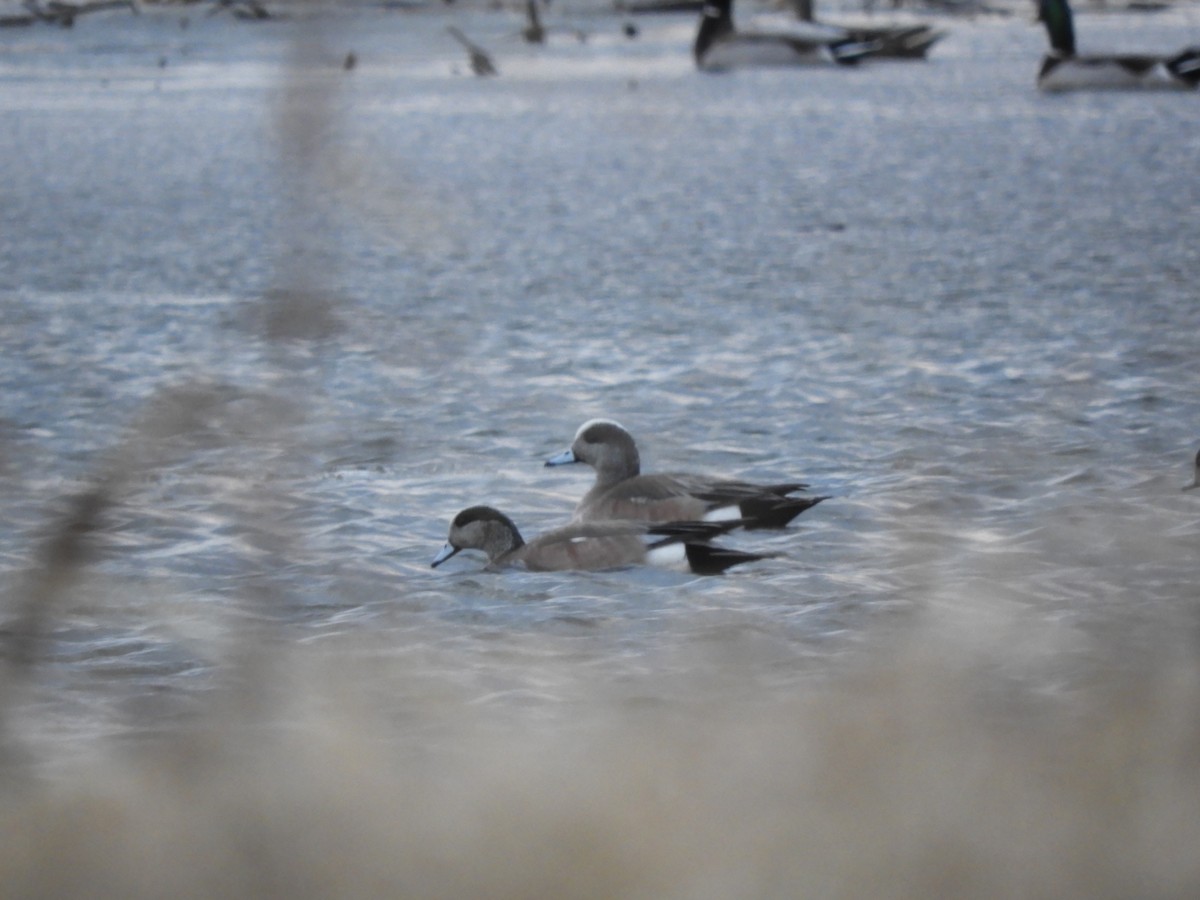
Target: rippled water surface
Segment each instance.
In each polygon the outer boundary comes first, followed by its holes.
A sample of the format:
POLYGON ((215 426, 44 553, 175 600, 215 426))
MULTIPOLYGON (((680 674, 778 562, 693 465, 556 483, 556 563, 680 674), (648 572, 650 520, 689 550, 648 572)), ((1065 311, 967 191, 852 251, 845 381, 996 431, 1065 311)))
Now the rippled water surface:
MULTIPOLYGON (((1196 96, 1117 94, 1044 97, 1032 87, 1044 40, 1027 15, 947 21, 950 34, 927 63, 701 76, 690 65, 691 17, 643 19, 635 41, 620 34, 621 18, 583 12, 549 22, 590 32, 586 43, 560 29, 543 49, 521 44, 518 17, 502 13, 421 14, 373 10, 261 25, 175 14, 89 16, 70 31, 38 27, 0 35, 0 566, 9 595, 18 595, 69 497, 101 482, 110 488, 95 553, 50 618, 39 729, 69 735, 138 731, 185 714, 245 638, 403 662, 407 680, 385 687, 397 716, 432 695, 553 719, 595 689, 654 703, 705 682, 700 658, 738 657, 767 696, 816 675, 838 655, 931 609, 980 608, 1070 636, 1045 675, 1051 685, 1072 677, 1110 630, 1158 640, 1159 626, 1192 621, 1200 495, 1183 493, 1198 444, 1200 109, 1196 96), (692 469, 756 480, 804 478, 833 498, 780 532, 733 536, 732 543, 780 554, 717 579, 638 569, 592 574, 487 573, 469 554, 430 570, 454 513, 478 502, 500 506, 530 535, 564 520, 589 483, 588 472, 541 468, 588 417, 617 417, 638 437, 646 469, 692 469), (494 54, 501 76, 476 80, 443 26, 455 20, 494 54)), ((1153 49, 1200 34, 1200 20, 1189 9, 1157 16, 1081 16, 1081 45, 1153 49)))

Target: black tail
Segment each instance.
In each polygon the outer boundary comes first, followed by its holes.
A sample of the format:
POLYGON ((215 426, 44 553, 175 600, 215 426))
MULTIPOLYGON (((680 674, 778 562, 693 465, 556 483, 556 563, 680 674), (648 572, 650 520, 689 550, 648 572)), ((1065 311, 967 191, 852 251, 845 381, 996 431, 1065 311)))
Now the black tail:
POLYGON ((1184 50, 1166 62, 1167 68, 1177 77, 1192 87, 1200 86, 1200 47, 1191 47, 1184 50))
POLYGON ((738 564, 769 558, 770 554, 755 554, 708 544, 688 542, 684 544, 689 567, 693 573, 704 575, 717 575, 738 564))
POLYGON ((652 549, 683 541, 706 541, 740 527, 747 527, 751 524, 747 518, 714 521, 679 521, 650 525, 645 532, 649 535, 659 536, 663 538, 648 545, 652 549))
POLYGON ((764 486, 760 490, 767 492, 781 495, 785 495, 800 491, 806 490, 810 487, 810 483, 800 482, 790 482, 764 486))
POLYGON ((767 496, 749 499, 741 502, 739 506, 744 520, 748 520, 744 527, 748 530, 755 529, 774 529, 786 527, 793 519, 806 510, 829 498, 825 496, 794 498, 796 497, 767 496))

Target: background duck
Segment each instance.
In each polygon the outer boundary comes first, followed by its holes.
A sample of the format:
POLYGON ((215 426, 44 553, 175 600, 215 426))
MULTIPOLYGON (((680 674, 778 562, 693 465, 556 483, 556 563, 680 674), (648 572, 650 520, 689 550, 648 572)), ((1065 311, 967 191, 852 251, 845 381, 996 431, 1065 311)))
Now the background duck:
POLYGON ((766 485, 694 474, 641 474, 638 450, 631 434, 617 422, 596 418, 581 425, 570 448, 547 460, 546 467, 580 463, 591 466, 596 472, 596 481, 577 506, 574 515, 576 521, 595 521, 607 519, 628 519, 653 522, 684 520, 722 521, 738 520, 747 528, 782 528, 803 511, 829 498, 788 496, 809 486, 804 482, 789 482, 766 485))
POLYGON ((718 574, 735 565, 766 558, 767 554, 756 554, 713 545, 707 541, 739 525, 736 521, 715 523, 683 522, 660 524, 626 521, 575 523, 552 530, 526 542, 511 519, 491 506, 474 506, 460 512, 452 522, 446 543, 430 564, 436 567, 461 551, 471 549, 481 550, 487 555, 490 569, 520 564, 532 571, 599 570, 645 563, 683 569, 699 574, 718 574))
POLYGON ((718 71, 741 67, 841 64, 853 64, 878 48, 874 43, 860 43, 849 38, 839 29, 816 29, 809 35, 780 32, 740 32, 735 29, 732 14, 733 0, 708 0, 703 7, 693 50, 696 67, 706 71, 718 71))
POLYGON ((1185 486, 1182 490, 1185 491, 1192 490, 1200 487, 1200 452, 1198 452, 1195 458, 1194 465, 1193 480, 1191 484, 1185 486))
POLYGON ((1043 59, 1037 79, 1038 87, 1045 90, 1100 89, 1195 89, 1200 82, 1200 46, 1189 47, 1173 55, 1123 54, 1105 54, 1077 55, 1076 50, 1072 11, 1067 0, 1038 0, 1039 17, 1047 31, 1051 50, 1043 59))

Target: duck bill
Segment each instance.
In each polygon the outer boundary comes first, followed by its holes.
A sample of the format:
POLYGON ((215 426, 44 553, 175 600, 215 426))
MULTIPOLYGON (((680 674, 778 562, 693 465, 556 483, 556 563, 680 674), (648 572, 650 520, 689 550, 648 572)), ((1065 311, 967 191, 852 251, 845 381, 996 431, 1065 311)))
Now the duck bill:
POLYGON ((455 546, 447 542, 431 562, 431 567, 435 568, 459 552, 461 548, 455 546))
POLYGON ((552 467, 578 463, 579 461, 571 449, 568 449, 546 460, 543 467, 552 467))

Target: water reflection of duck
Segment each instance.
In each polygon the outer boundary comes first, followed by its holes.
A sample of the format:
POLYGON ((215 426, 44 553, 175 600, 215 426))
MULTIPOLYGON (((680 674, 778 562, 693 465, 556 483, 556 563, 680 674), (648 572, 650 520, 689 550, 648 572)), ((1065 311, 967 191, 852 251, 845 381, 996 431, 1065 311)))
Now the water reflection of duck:
POLYGON ((1048 34, 1050 50, 1044 57, 1036 81, 1042 90, 1161 88, 1195 89, 1200 83, 1200 46, 1189 47, 1171 56, 1139 54, 1076 55, 1076 50, 1072 11, 1067 0, 1038 0, 1039 16, 1048 34))
POLYGON ((733 0, 708 0, 703 7, 699 26, 693 48, 694 59, 698 68, 708 71, 718 71, 743 67, 839 64, 853 64, 878 49, 878 45, 872 42, 863 43, 850 39, 838 29, 815 29, 809 34, 777 32, 740 32, 735 28, 732 15, 733 0))
POLYGON ((657 525, 643 522, 615 521, 571 524, 545 533, 526 543, 509 517, 491 507, 476 506, 461 511, 452 522, 446 544, 430 563, 434 568, 462 550, 481 550, 488 556, 489 568, 522 565, 531 571, 599 570, 646 563, 684 569, 697 574, 717 574, 735 565, 760 559, 766 556, 712 545, 710 539, 736 526, 736 522, 716 523, 682 522, 657 525))

